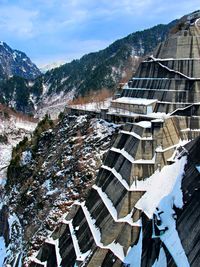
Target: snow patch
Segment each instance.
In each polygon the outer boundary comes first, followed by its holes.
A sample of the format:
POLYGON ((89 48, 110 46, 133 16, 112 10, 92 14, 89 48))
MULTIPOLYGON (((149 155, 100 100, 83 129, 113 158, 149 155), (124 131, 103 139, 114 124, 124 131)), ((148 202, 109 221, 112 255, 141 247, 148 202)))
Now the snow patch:
POLYGON ((22 166, 26 165, 30 163, 32 159, 32 155, 31 151, 26 150, 26 151, 23 152, 21 158, 21 163, 20 161, 21 165, 22 166))
MULTIPOLYGON (((141 265, 142 248, 142 229, 141 227, 139 239, 137 244, 130 248, 129 249, 126 258, 124 260, 125 267, 140 267, 141 265)), ((163 265, 162 267, 164 267, 163 265)))
POLYGON ((155 261, 152 267, 167 267, 167 262, 166 255, 163 248, 160 249, 160 250, 158 259, 155 261))
POLYGON ((135 207, 141 210, 151 219, 153 219, 153 226, 155 223, 155 218, 159 219, 160 223, 157 227, 160 231, 160 238, 167 248, 176 263, 178 267, 189 267, 189 264, 180 240, 178 233, 176 229, 175 212, 173 207, 182 208, 183 206, 183 195, 181 189, 181 185, 182 179, 184 172, 184 168, 188 157, 184 156, 173 164, 169 166, 165 166, 161 171, 156 173, 152 175, 151 180, 151 184, 147 190, 147 191, 142 197, 136 204, 135 207))

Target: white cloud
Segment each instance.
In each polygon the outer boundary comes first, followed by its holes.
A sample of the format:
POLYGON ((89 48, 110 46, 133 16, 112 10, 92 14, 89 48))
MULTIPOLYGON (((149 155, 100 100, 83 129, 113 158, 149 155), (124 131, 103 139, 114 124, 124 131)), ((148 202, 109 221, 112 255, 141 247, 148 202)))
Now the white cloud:
POLYGON ((34 30, 34 19, 38 16, 38 12, 36 11, 27 10, 16 6, 12 6, 8 5, 10 6, 1 6, 0 9, 0 27, 1 31, 11 32, 13 34, 17 35, 21 37, 25 36, 27 39, 27 37, 31 37, 34 33, 33 28, 34 30))

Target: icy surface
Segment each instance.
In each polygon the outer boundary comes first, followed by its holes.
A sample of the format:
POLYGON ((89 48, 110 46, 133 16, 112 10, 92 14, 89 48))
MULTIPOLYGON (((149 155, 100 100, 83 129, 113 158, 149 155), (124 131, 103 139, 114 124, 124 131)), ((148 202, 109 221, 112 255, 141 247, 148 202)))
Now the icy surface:
MULTIPOLYGON (((130 267, 140 267, 141 265, 142 248, 142 229, 141 227, 139 239, 137 244, 130 248, 129 249, 128 253, 125 259, 124 260, 125 266, 130 267)), ((163 265, 162 267, 164 267, 163 265)))
POLYGON ((182 200, 181 181, 184 170, 184 167, 186 163, 186 156, 180 159, 182 160, 177 160, 173 165, 166 166, 159 172, 154 173, 149 179, 148 177, 149 184, 146 189, 147 191, 137 203, 136 208, 143 210, 149 218, 152 218, 154 213, 159 205, 162 199, 166 196, 171 201, 173 200, 172 204, 175 204, 176 207, 181 208, 183 204, 182 200), (178 175, 176 175, 178 170, 179 170, 178 175))
POLYGON ((167 267, 167 261, 165 253, 163 248, 161 248, 160 251, 159 255, 158 260, 155 261, 152 267, 167 267))
POLYGON ((147 191, 142 197, 136 204, 136 208, 142 210, 148 217, 152 219, 153 215, 161 220, 161 225, 157 226, 162 233, 159 237, 165 245, 172 256, 178 267, 188 267, 189 265, 188 260, 186 256, 179 237, 178 233, 176 229, 175 212, 173 207, 181 208, 183 207, 183 203, 181 187, 181 183, 184 172, 184 167, 187 161, 187 157, 183 157, 179 160, 175 160, 177 161, 173 164, 165 167, 159 173, 157 172, 150 177, 151 183, 147 189, 147 191))
POLYGON ((0 266, 3 266, 3 263, 6 256, 6 249, 4 239, 1 235, 0 240, 0 266))

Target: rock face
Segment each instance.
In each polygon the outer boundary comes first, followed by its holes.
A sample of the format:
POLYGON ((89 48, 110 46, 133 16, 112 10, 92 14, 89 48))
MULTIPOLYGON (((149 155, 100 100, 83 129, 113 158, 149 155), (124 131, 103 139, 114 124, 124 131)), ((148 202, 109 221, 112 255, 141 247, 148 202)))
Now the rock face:
POLYGON ((41 75, 41 73, 34 63, 32 63, 30 59, 26 56, 26 54, 20 51, 11 49, 6 43, 2 42, 0 42, 0 79, 6 79, 10 77, 11 76, 19 76, 28 79, 34 79, 39 76, 41 75))
MULTIPOLYGON (((112 267, 124 266, 131 267, 140 266, 145 267, 166 266, 197 267, 199 262, 199 239, 200 227, 198 218, 199 214, 199 166, 200 162, 199 153, 199 104, 193 105, 195 101, 200 103, 200 95, 199 80, 200 76, 199 63, 199 13, 197 12, 186 17, 165 43, 161 44, 152 56, 141 64, 136 75, 122 91, 121 97, 112 103, 113 115, 129 118, 134 122, 125 125, 119 133, 112 147, 109 151, 100 169, 95 183, 84 202, 76 202, 70 210, 59 223, 56 229, 44 243, 36 257, 32 259, 30 266, 66 266, 112 267), (136 113, 140 105, 145 106, 136 113), (188 225, 192 235, 188 236, 188 225), (154 100, 152 107, 150 100, 154 100)), ((111 119, 111 109, 106 116, 111 119)))
POLYGON ((15 246, 17 239, 11 235, 11 239, 5 264, 12 264, 13 259, 22 253, 24 258, 24 264, 33 253, 38 250, 42 243, 57 224, 59 218, 68 211, 73 202, 78 199, 84 199, 94 182, 98 168, 102 163, 103 156, 113 143, 113 138, 118 130, 119 126, 90 116, 63 116, 56 125, 47 117, 41 122, 35 130, 30 141, 26 139, 17 146, 13 151, 12 159, 8 169, 8 179, 5 187, 7 198, 6 203, 8 203, 10 216, 17 216, 21 225, 22 233, 17 237, 25 243, 15 246))

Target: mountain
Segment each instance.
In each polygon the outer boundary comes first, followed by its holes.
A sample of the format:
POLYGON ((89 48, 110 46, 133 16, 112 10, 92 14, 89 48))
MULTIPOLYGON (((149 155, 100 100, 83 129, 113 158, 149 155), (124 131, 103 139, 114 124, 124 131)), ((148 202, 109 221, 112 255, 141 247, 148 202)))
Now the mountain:
POLYGON ((0 103, 4 104, 18 111, 25 113, 29 113, 29 114, 33 113, 36 108, 35 103, 39 100, 41 95, 42 95, 42 91, 38 91, 38 90, 42 90, 42 87, 39 78, 34 81, 31 80, 31 81, 21 77, 17 76, 14 76, 10 78, 1 82, 0 85, 0 103), (38 85, 39 82, 39 87, 38 85))
POLYGON ((15 76, 19 76, 28 79, 34 79, 41 75, 40 71, 35 64, 31 62, 31 61, 27 56, 26 54, 20 51, 11 49, 5 42, 0 42, 0 79, 7 79, 10 77, 15 76))
POLYGON ((166 38, 171 28, 175 25, 176 21, 174 21, 166 25, 158 25, 152 28, 143 31, 139 31, 131 34, 126 37, 116 41, 104 50, 86 55, 79 60, 74 60, 70 63, 65 64, 60 67, 47 72, 43 77, 43 82, 48 89, 45 95, 52 96, 61 92, 65 94, 70 91, 74 90, 76 95, 85 95, 90 91, 95 91, 103 88, 114 89, 120 81, 127 81, 133 74, 136 70, 141 60, 141 58, 150 53, 154 50, 156 46, 166 38))
MULTIPOLYGON (((90 92, 95 92, 98 90, 105 88, 111 90, 115 89, 118 85, 119 82, 127 82, 135 72, 139 64, 144 56, 151 53, 156 46, 167 37, 168 34, 175 24, 175 20, 167 25, 158 25, 152 28, 146 30, 133 33, 124 38, 118 40, 105 49, 98 52, 92 53, 85 55, 79 60, 74 60, 70 63, 65 64, 59 67, 46 72, 46 73, 30 82, 27 79, 23 80, 22 78, 14 77, 6 81, 4 81, 0 89, 0 101, 19 111, 31 113, 45 105, 48 106, 58 102, 64 101, 66 103, 74 97, 86 95, 90 92)), ((3 43, 1 47, 6 47, 5 51, 12 51, 3 43)), ((11 52, 10 57, 14 60, 11 52)))
POLYGON ((43 65, 39 67, 40 71, 45 74, 46 72, 59 67, 63 65, 64 64, 66 63, 62 61, 57 61, 59 62, 54 62, 49 64, 43 65))
MULTIPOLYGON (((1 203, 9 206, 9 210, 13 211, 9 219, 10 224, 6 231, 9 231, 12 240, 7 251, 0 258, 3 262, 4 257, 7 256, 6 263, 11 265, 14 258, 23 257, 29 255, 38 250, 48 233, 54 229, 61 215, 69 209, 74 200, 79 199, 83 199, 87 194, 96 175, 98 169, 102 162, 104 156, 112 144, 119 127, 115 124, 106 122, 100 119, 93 118, 90 116, 74 116, 62 115, 56 124, 50 120, 47 116, 40 122, 29 140, 26 138, 21 141, 13 151, 11 163, 8 169, 8 179, 6 184, 4 193, 9 197, 10 203, 2 201, 1 203), (22 247, 24 251, 22 254, 22 247)), ((1 239, 1 226, 0 224, 0 241, 1 239)))
MULTIPOLYGON (((198 267, 200 259, 199 248, 200 223, 198 219, 200 215, 199 179, 200 175, 200 100, 199 79, 200 67, 199 60, 200 12, 186 17, 184 21, 177 25, 167 40, 158 46, 154 53, 141 63, 136 75, 122 88, 120 97, 112 101, 110 109, 91 111, 69 107, 53 122, 47 114, 39 123, 29 139, 25 138, 13 149, 11 162, 8 168, 6 185, 1 191, 0 228, 0 263, 14 267, 25 266, 36 267, 53 266, 70 267, 74 266, 131 267, 180 267, 198 267)), ((2 135, 2 142, 6 142, 6 137, 2 135)))

